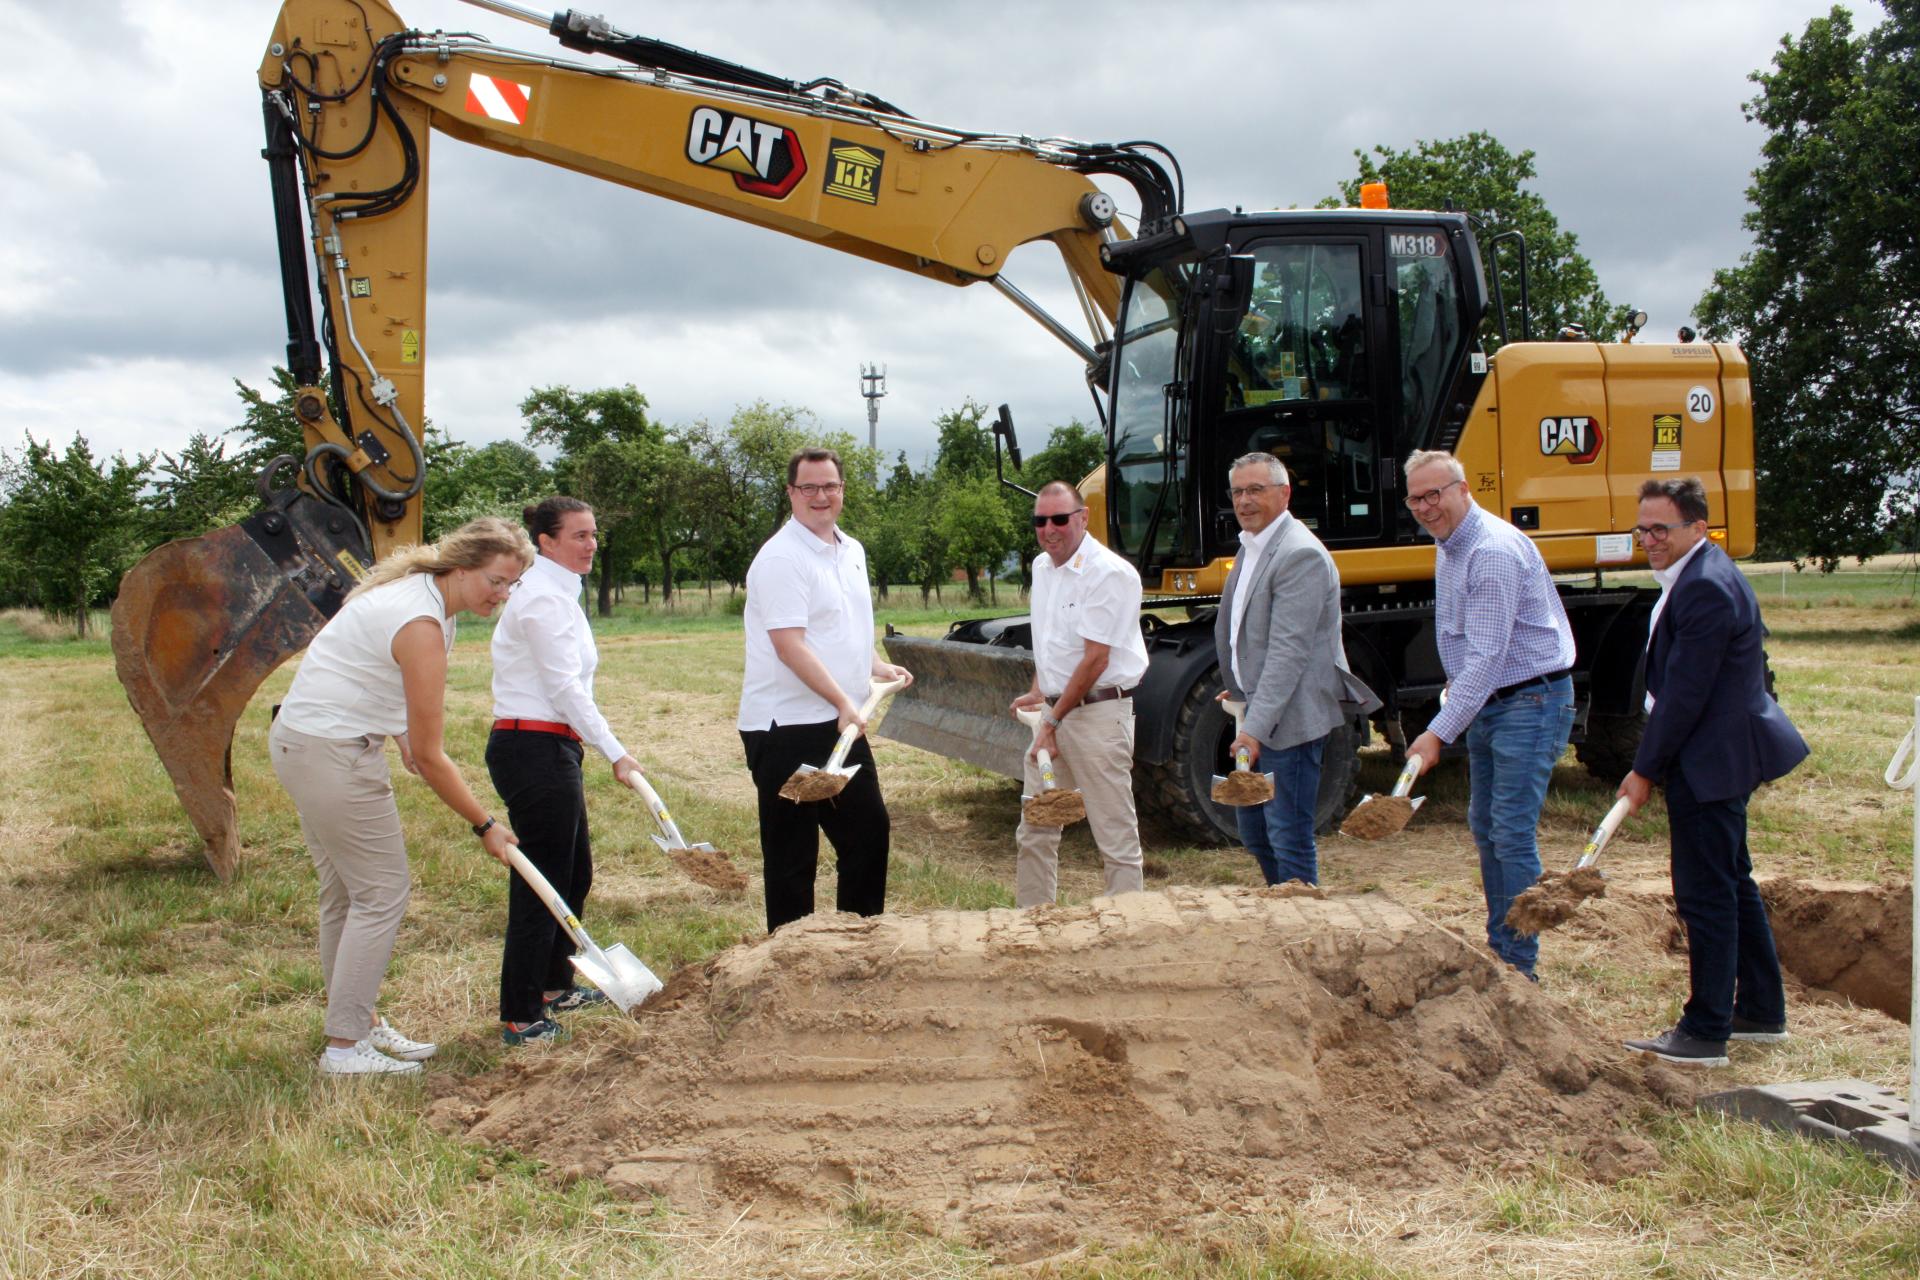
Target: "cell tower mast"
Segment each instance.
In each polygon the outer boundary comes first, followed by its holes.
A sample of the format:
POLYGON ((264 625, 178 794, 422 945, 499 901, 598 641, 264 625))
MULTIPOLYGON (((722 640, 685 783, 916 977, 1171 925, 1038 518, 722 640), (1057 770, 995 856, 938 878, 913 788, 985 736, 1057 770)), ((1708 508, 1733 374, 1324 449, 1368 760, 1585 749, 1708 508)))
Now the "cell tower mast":
POLYGON ((869 449, 877 449, 877 427, 879 412, 879 400, 887 394, 885 387, 886 367, 863 364, 861 375, 861 395, 867 400, 867 418, 869 426, 869 449))

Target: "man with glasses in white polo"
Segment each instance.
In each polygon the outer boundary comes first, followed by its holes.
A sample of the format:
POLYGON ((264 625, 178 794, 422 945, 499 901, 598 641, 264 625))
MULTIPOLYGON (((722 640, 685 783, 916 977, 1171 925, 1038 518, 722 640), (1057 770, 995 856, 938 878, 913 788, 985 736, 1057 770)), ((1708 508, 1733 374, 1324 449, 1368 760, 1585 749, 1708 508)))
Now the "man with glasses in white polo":
MULTIPOLYGON (((1088 511, 1073 486, 1057 481, 1045 485, 1036 497, 1032 524, 1042 551, 1033 562, 1030 604, 1035 674, 1030 690, 1012 702, 1011 711, 1041 707, 1043 720, 1025 761, 1025 785, 1030 795, 1042 789, 1036 754, 1043 747, 1054 757, 1057 784, 1083 793, 1089 826, 1102 856, 1105 893, 1110 896, 1143 888, 1142 854, 1131 782, 1134 740, 1133 690, 1146 672, 1148 660, 1140 625, 1143 588, 1135 566, 1087 535, 1088 511)), ((1057 858, 1062 829, 1031 825, 1023 815, 1017 828, 1016 901, 1020 908, 1055 902, 1057 892, 1057 858)))
POLYGON ((891 828, 860 709, 871 680, 913 679, 907 670, 881 660, 876 651, 865 549, 836 525, 845 500, 841 459, 829 448, 804 448, 789 459, 787 492, 793 517, 760 548, 747 573, 744 680, 737 723, 757 793, 768 931, 813 912, 820 833, 824 833, 837 854, 837 909, 869 917, 883 911, 891 828), (777 793, 801 764, 824 765, 848 724, 861 729, 845 761, 858 769, 839 795, 824 801, 792 802, 777 793))
POLYGON ((1479 854, 1490 948, 1529 980, 1535 978, 1538 936, 1518 934, 1504 922, 1511 902, 1541 875, 1536 832, 1552 770, 1568 742, 1574 714, 1571 675, 1576 650, 1567 615, 1540 551, 1524 533, 1474 504, 1459 460, 1445 451, 1421 450, 1406 459, 1407 507, 1436 542, 1435 605, 1436 642, 1447 682, 1447 702, 1407 750, 1431 770, 1445 745, 1465 735, 1469 758, 1469 823, 1479 854))

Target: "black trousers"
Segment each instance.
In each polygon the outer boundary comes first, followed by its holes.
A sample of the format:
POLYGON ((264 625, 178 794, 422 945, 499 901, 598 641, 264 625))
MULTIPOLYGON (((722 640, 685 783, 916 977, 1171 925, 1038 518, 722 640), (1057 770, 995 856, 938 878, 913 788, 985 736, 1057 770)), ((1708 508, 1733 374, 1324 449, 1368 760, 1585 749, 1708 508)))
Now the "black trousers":
MULTIPOLYGON (((551 733, 493 729, 484 755, 494 788, 507 805, 509 824, 520 841, 520 849, 580 918, 592 883, 593 870, 582 773, 584 750, 579 742, 551 733)), ((566 989, 574 984, 573 943, 539 898, 518 874, 509 871, 509 901, 500 979, 500 1019, 524 1024, 542 1018, 544 991, 566 989)))
POLYGON ((1679 1025, 1686 1034, 1712 1041, 1726 1041, 1734 1014, 1760 1023, 1783 1023, 1786 1011, 1782 976, 1766 911, 1754 881, 1747 843, 1746 800, 1700 801, 1675 769, 1665 785, 1671 836, 1671 871, 1675 905, 1688 934, 1691 991, 1679 1025))
POLYGON ((747 762, 756 786, 768 927, 770 931, 813 912, 820 836, 823 831, 836 853, 838 875, 836 901, 838 910, 866 916, 883 912, 891 828, 869 742, 863 735, 852 745, 845 763, 862 766, 838 796, 828 800, 801 804, 779 797, 778 790, 802 763, 823 767, 838 738, 837 721, 773 726, 765 731, 741 731, 747 762))

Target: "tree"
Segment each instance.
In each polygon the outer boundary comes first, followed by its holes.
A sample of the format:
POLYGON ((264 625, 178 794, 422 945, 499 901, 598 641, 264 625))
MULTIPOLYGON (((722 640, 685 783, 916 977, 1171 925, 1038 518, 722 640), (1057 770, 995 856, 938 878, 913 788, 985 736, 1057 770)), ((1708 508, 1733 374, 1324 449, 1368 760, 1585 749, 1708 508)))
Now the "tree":
POLYGON ((34 589, 42 607, 52 614, 71 613, 79 636, 86 636, 89 607, 112 590, 140 552, 139 528, 141 513, 137 500, 152 455, 137 455, 132 462, 120 454, 97 463, 84 437, 76 436, 63 455, 49 443, 36 441, 29 432, 23 456, 7 471, 12 488, 0 520, 0 531, 34 589))
POLYGON ((1046 447, 1026 456, 1019 477, 1021 484, 1037 492, 1044 484, 1059 480, 1075 486, 1105 461, 1105 442, 1101 433, 1076 419, 1051 429, 1046 447))
POLYGON ((1737 267, 1717 271, 1696 312, 1706 336, 1740 343, 1751 365, 1763 553, 1812 562, 1829 572, 1846 556, 1864 558, 1905 537, 1920 513, 1915 461, 1920 455, 1920 190, 1912 176, 1913 157, 1920 149, 1920 2, 1884 0, 1885 22, 1859 37, 1843 7, 1810 22, 1799 40, 1783 37, 1771 70, 1752 74, 1761 91, 1742 110, 1768 130, 1744 222, 1756 244, 1737 267))
POLYGON ((178 455, 160 452, 153 485, 139 500, 144 513, 144 543, 149 547, 233 524, 246 517, 257 504, 252 471, 240 457, 227 457, 225 443, 197 432, 178 455))
POLYGON ((433 539, 476 517, 496 514, 518 522, 524 507, 553 491, 553 474, 532 449, 514 441, 495 441, 476 448, 442 437, 437 431, 429 430, 426 451, 428 467, 423 496, 426 538, 433 539))
MULTIPOLYGON (((1577 247, 1577 236, 1561 228, 1541 197, 1523 185, 1537 177, 1533 150, 1512 153, 1488 133, 1476 131, 1455 139, 1418 142, 1410 152, 1376 146, 1372 157, 1356 150, 1357 177, 1340 185, 1340 195, 1321 204, 1357 206, 1362 184, 1385 181, 1393 204, 1402 208, 1463 210, 1478 219, 1477 233, 1483 246, 1502 231, 1519 230, 1526 241, 1533 332, 1536 337, 1550 337, 1568 323, 1580 323, 1595 339, 1609 339, 1623 329, 1627 308, 1613 305, 1601 290, 1593 266, 1577 247)), ((1518 338, 1518 272, 1505 253, 1501 263, 1513 267, 1501 275, 1513 338, 1518 338)), ((1490 351, 1499 344, 1499 330, 1491 309, 1482 336, 1490 351)))
POLYGON ((990 432, 982 426, 988 410, 984 405, 969 399, 960 408, 949 411, 934 420, 939 435, 933 473, 937 479, 967 481, 994 474, 994 457, 990 432))
POLYGON ((966 480, 950 479, 939 483, 937 513, 934 523, 952 561, 966 570, 969 594, 975 600, 981 599, 980 573, 988 570, 990 591, 993 573, 1015 547, 1016 529, 998 481, 989 475, 966 480))
POLYGON ((561 453, 553 471, 562 491, 589 503, 595 510, 600 539, 597 609, 600 616, 610 616, 617 565, 640 550, 628 544, 639 533, 633 523, 642 509, 641 485, 649 449, 664 439, 664 431, 647 416, 647 399, 630 384, 578 393, 563 385, 534 389, 520 404, 529 443, 556 445, 561 453))

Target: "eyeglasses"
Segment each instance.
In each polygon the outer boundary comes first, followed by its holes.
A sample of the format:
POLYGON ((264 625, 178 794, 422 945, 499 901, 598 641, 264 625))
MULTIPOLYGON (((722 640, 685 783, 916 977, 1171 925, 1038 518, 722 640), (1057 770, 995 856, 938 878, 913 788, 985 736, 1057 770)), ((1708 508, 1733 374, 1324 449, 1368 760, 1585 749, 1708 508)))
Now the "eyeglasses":
POLYGON ((1257 499, 1269 490, 1287 487, 1278 485, 1263 484, 1240 487, 1230 487, 1229 493, 1231 498, 1236 501, 1244 497, 1257 499))
POLYGON ((1657 544, 1667 541, 1672 531, 1687 527, 1696 522, 1685 521, 1671 524, 1657 524, 1633 527, 1630 532, 1642 542, 1657 544))
POLYGON ((483 573, 483 577, 491 591, 511 594, 521 583, 521 579, 504 579, 491 574, 483 573))
POLYGON ((1454 480, 1445 485, 1421 493, 1411 494, 1405 499, 1405 504, 1410 510, 1432 505, 1438 502, 1442 494, 1455 485, 1463 485, 1465 480, 1454 480))
POLYGON ((1065 527, 1074 516, 1087 509, 1083 507, 1069 512, 1046 515, 1037 513, 1033 515, 1032 520, 1033 528, 1038 529, 1043 528, 1050 523, 1056 527, 1065 527))
POLYGON ((840 494, 844 488, 844 484, 840 482, 794 484, 789 486, 809 499, 822 495, 830 497, 840 494))

